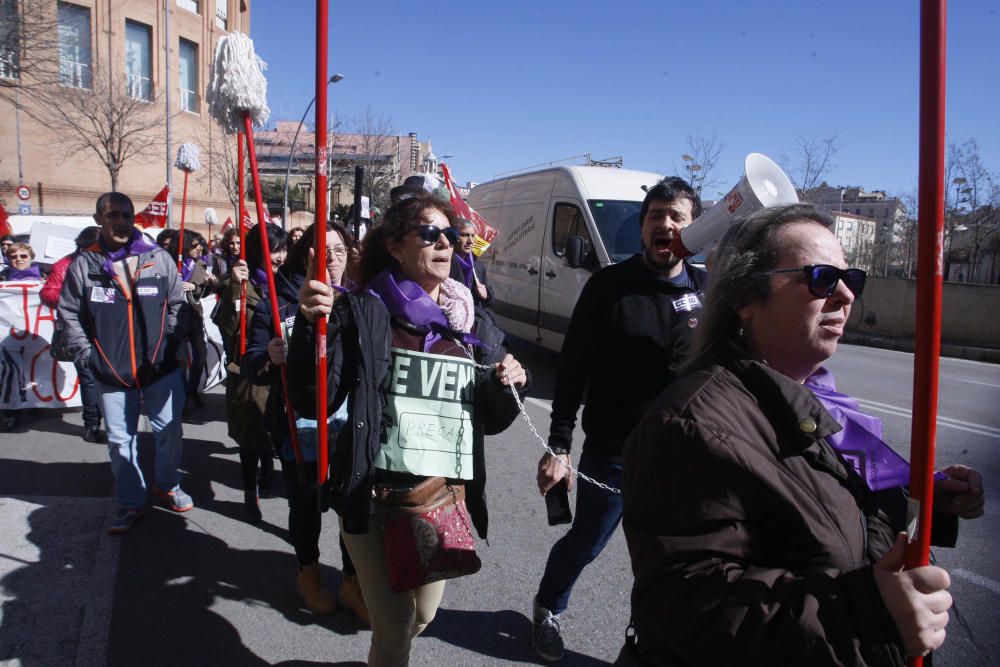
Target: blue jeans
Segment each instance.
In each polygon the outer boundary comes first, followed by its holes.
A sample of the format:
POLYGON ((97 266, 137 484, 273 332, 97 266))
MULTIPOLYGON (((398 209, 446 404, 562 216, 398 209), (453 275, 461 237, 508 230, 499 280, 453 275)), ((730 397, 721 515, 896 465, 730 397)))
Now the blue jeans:
MULTIPOLYGON (((578 478, 575 485, 577 498, 576 513, 571 528, 553 547, 550 553, 537 595, 538 604, 556 614, 562 613, 567 607, 572 588, 584 568, 600 554, 621 521, 623 505, 621 495, 608 492, 578 478)), ((577 466, 579 471, 612 487, 620 489, 622 480, 622 464, 608 458, 590 455, 585 449, 577 466)))
POLYGON ((183 375, 180 370, 176 370, 140 390, 117 387, 96 381, 108 437, 108 446, 112 470, 115 477, 118 503, 122 508, 135 509, 143 507, 147 498, 147 488, 139 464, 137 441, 140 402, 144 403, 153 430, 156 453, 155 472, 157 487, 168 492, 179 485, 180 477, 179 467, 182 453, 182 428, 181 417, 185 399, 183 375))
POLYGON ((79 388, 83 410, 82 415, 84 426, 88 428, 93 427, 99 427, 101 423, 101 416, 98 393, 94 376, 88 362, 74 363, 79 381, 79 388))

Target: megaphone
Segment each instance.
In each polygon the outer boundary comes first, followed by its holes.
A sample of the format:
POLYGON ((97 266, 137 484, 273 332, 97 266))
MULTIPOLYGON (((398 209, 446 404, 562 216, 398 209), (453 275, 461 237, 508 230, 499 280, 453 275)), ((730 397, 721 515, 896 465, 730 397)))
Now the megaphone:
POLYGON ((684 258, 710 248, 725 232, 732 222, 762 208, 799 202, 796 191, 788 177, 774 161, 760 153, 750 153, 745 160, 745 174, 724 198, 686 227, 671 241, 670 252, 676 256, 684 258))

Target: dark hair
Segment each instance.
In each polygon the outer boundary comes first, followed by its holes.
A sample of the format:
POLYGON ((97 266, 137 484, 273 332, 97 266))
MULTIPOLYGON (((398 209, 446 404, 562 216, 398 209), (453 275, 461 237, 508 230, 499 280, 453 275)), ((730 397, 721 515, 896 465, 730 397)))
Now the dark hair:
POLYGON ((126 195, 119 192, 106 192, 99 196, 95 205, 95 214, 99 216, 103 213, 106 207, 110 204, 127 204, 131 211, 135 211, 133 201, 126 195))
POLYGON ((261 246, 261 228, 266 225, 269 250, 273 253, 288 248, 288 237, 286 232, 278 225, 271 223, 258 224, 248 231, 245 237, 246 246, 245 253, 248 266, 251 271, 258 269, 264 270, 265 262, 269 262, 269 258, 264 258, 261 246))
POLYGON ((648 190, 642 204, 638 220, 641 227, 650 206, 654 201, 663 201, 670 203, 680 199, 689 199, 692 206, 692 220, 697 219, 703 212, 702 203, 699 195, 684 179, 675 176, 664 178, 648 190))
MULTIPOLYGON (((315 223, 305 228, 301 238, 292 246, 282 270, 288 275, 305 275, 307 270, 308 256, 309 250, 314 246, 315 236, 315 223)), ((340 222, 328 220, 326 224, 326 231, 336 231, 349 249, 353 242, 353 236, 340 222)))
POLYGON ((448 220, 450 226, 454 227, 457 223, 457 217, 450 203, 426 192, 419 192, 400 200, 388 209, 382 222, 370 230, 363 239, 359 274, 359 286, 363 290, 378 273, 387 268, 395 268, 399 264, 388 251, 388 243, 401 241, 405 236, 422 224, 424 212, 432 208, 441 212, 448 220))
POLYGON ((775 267, 785 249, 779 243, 779 231, 787 225, 798 222, 808 222, 820 225, 832 231, 836 222, 829 213, 811 204, 798 203, 762 209, 731 225, 716 247, 704 306, 695 335, 689 366, 703 366, 714 362, 725 356, 732 343, 738 343, 738 333, 742 323, 737 311, 751 303, 765 301, 771 293, 771 279, 765 273, 775 267))
POLYGON ((80 249, 84 249, 96 243, 101 234, 101 227, 95 225, 87 227, 81 230, 75 240, 76 245, 80 249))
POLYGON ((156 236, 156 245, 163 247, 166 243, 166 250, 176 257, 177 239, 179 235, 179 231, 175 229, 164 229, 156 236))
MULTIPOLYGON (((226 230, 223 234, 223 238, 222 243, 224 246, 228 244, 235 235, 239 239, 239 231, 238 227, 234 226, 226 230)), ((224 248, 224 252, 228 252, 228 249, 224 248)))

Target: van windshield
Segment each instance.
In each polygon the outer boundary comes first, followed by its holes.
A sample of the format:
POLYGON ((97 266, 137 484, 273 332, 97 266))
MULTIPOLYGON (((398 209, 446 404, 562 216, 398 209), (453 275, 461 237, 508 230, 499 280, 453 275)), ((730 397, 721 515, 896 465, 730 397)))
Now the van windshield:
POLYGON ((612 262, 620 262, 641 251, 640 227, 638 218, 641 208, 641 201, 614 200, 588 200, 590 209, 606 249, 612 262))

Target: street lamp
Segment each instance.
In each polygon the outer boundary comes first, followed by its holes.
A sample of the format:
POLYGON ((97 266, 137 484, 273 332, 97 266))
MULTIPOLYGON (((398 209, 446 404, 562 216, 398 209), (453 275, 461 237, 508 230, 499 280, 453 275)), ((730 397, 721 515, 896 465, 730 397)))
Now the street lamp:
MULTIPOLYGON (((307 116, 316 100, 315 95, 307 107, 298 125, 291 145, 286 172, 284 186, 282 227, 287 229, 287 221, 289 217, 288 196, 288 190, 290 173, 294 156, 294 152, 297 142, 297 138, 307 116)), ((344 79, 343 75, 336 73, 329 78, 328 84, 334 84, 344 79)))
POLYGON ((696 185, 697 177, 697 173, 703 169, 702 165, 695 163, 695 158, 688 154, 683 154, 682 157, 685 163, 685 169, 689 171, 689 181, 691 186, 700 194, 701 190, 701 184, 696 185))

